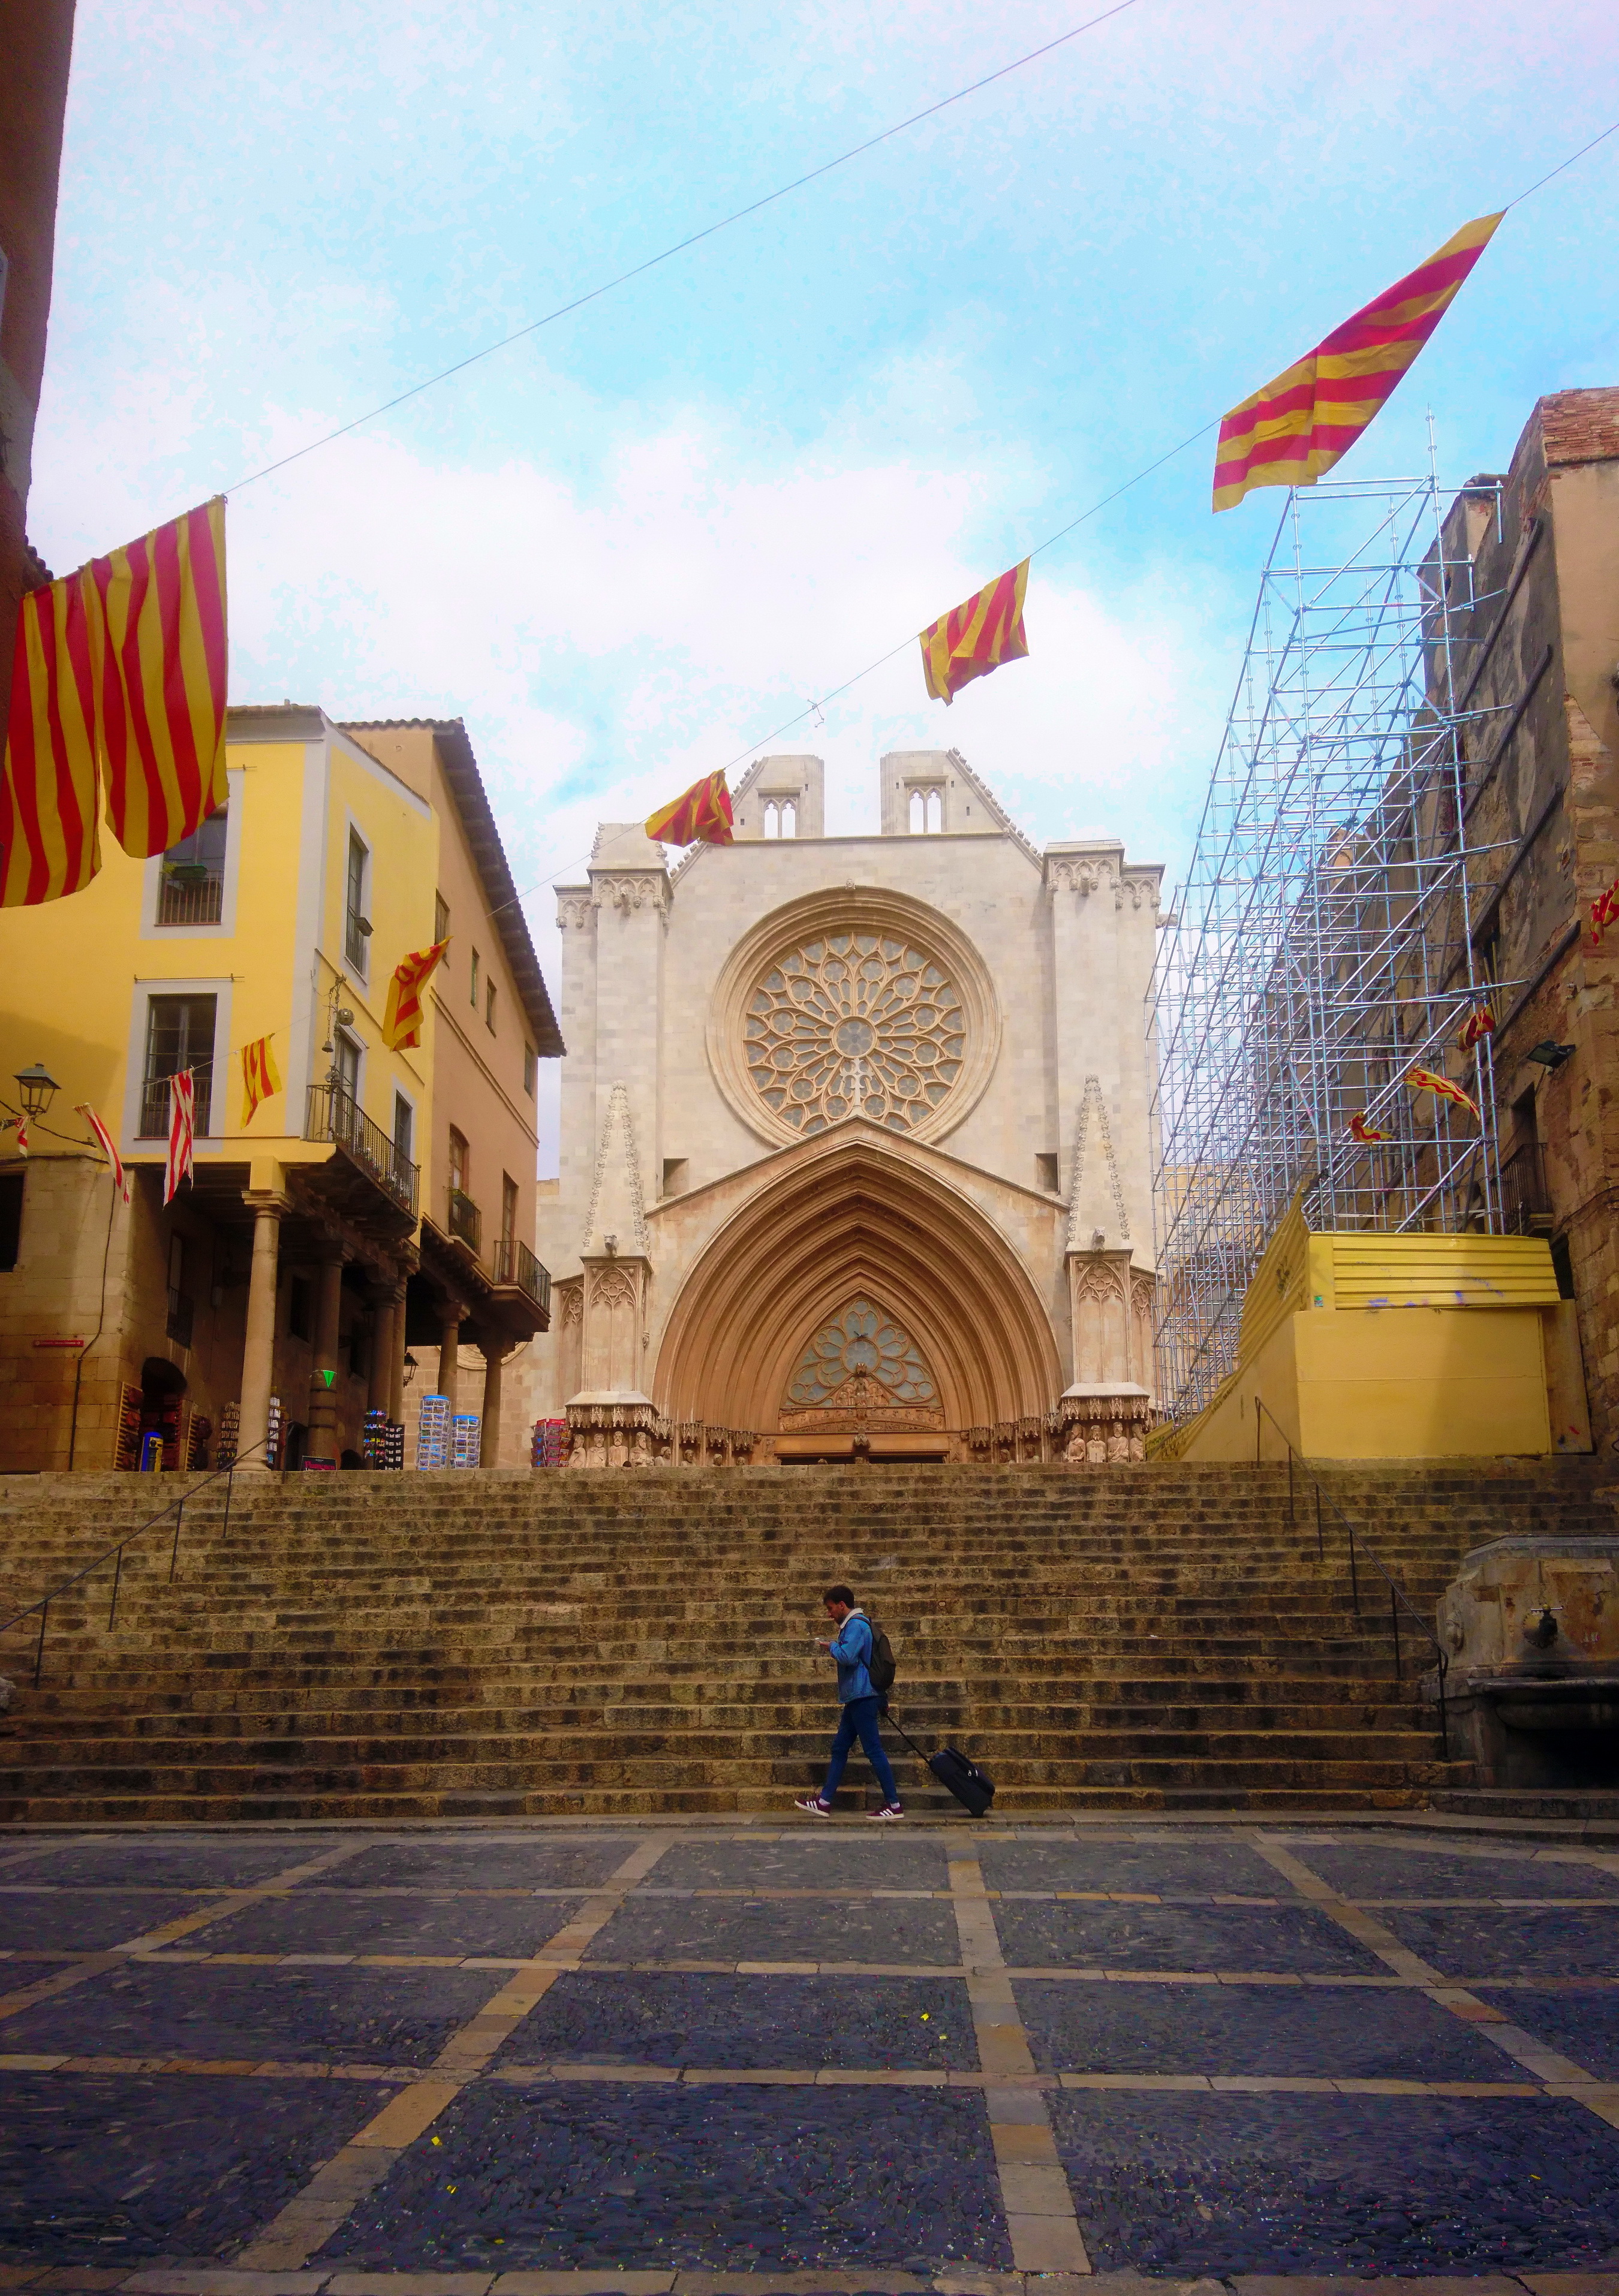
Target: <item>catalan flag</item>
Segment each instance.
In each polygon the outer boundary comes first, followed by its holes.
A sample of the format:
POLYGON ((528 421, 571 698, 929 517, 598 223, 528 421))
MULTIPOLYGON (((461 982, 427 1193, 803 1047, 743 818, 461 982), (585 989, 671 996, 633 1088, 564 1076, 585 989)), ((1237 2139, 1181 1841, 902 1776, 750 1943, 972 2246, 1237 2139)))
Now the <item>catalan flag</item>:
POLYGON ((217 497, 84 569, 85 584, 97 603, 90 616, 108 823, 126 851, 138 858, 156 855, 193 833, 226 800, 225 726, 227 657, 224 498, 217 497))
POLYGON ((396 967, 390 984, 382 1031, 384 1043, 392 1051, 420 1046, 423 1019, 423 995, 429 980, 447 954, 450 936, 429 947, 406 955, 396 967))
POLYGON ((243 1046, 241 1054, 243 1086, 243 1129, 250 1124, 259 1104, 281 1091, 282 1083, 272 1049, 273 1032, 243 1046))
POLYGON ((1351 1136, 1359 1143, 1368 1144, 1388 1141, 1393 1136, 1371 1125, 1366 1114, 1361 1112, 1351 1115, 1348 1127, 1351 1136))
POLYGON ((1411 1090, 1431 1092, 1464 1108, 1476 1119, 1480 1114, 1477 1104, 1461 1087, 1443 1075, 1418 1065, 1409 1071, 1405 1080, 1411 1090))
POLYGON ((1465 1053, 1472 1051, 1485 1037, 1494 1034, 1496 1024, 1493 1010, 1487 1003, 1481 1003, 1472 1008, 1465 1020, 1459 1037, 1459 1049, 1465 1053))
POLYGON ((165 1169, 163 1201, 167 1206, 177 1193, 180 1184, 192 1174, 195 1128, 195 1086, 193 1071, 188 1069, 172 1074, 168 1079, 170 1096, 170 1121, 165 1169))
POLYGON ((128 1177, 119 1152, 109 1131, 93 1106, 79 1103, 75 1111, 85 1119, 108 1161, 115 1186, 119 1189, 126 1204, 130 1201, 130 1185, 128 1177))
POLYGON ((94 667, 82 577, 75 574, 25 594, 19 608, 4 768, 0 782, 0 906, 37 905, 82 890, 100 869, 94 667))
POLYGON ((1027 558, 923 630, 920 636, 926 689, 930 698, 942 699, 948 707, 963 686, 1008 661, 1028 656, 1023 616, 1030 562, 1027 558))
POLYGON ((733 806, 723 768, 690 786, 678 799, 654 812, 645 823, 646 835, 655 840, 678 846, 698 841, 726 846, 733 841, 733 806))
POLYGON ((1220 424, 1213 485, 1215 512, 1233 506, 1257 487, 1312 485, 1342 458, 1381 409, 1435 328, 1503 217, 1504 211, 1468 222, 1430 258, 1334 331, 1307 355, 1230 411, 1220 424))
POLYGON ((1594 899, 1590 906, 1593 948, 1599 947, 1607 926, 1619 919, 1619 879, 1594 899))

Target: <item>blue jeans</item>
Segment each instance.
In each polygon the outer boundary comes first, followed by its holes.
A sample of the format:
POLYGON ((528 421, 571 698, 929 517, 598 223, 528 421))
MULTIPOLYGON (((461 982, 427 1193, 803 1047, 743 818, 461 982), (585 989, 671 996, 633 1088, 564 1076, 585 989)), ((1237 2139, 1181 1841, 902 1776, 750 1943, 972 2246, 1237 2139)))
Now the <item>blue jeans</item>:
POLYGON ((842 1777, 850 1752, 857 1736, 871 1765, 887 1806, 898 1804, 900 1798, 894 1776, 878 1734, 879 1699, 875 1694, 847 1702, 842 1708, 840 1722, 833 1744, 827 1774, 820 1796, 822 1802, 831 1805, 842 1777))

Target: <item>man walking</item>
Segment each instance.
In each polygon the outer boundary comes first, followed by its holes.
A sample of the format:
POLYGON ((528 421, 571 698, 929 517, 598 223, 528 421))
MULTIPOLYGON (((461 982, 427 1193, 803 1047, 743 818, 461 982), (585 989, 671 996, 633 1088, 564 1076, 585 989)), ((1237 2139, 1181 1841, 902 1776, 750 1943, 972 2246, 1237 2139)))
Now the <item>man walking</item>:
POLYGON ((819 1796, 798 1799, 794 1806, 810 1814, 829 1817, 851 1746, 858 1736, 884 1796, 883 1807, 867 1815, 878 1822, 899 1820, 904 1815, 893 1774, 879 1737, 878 1718, 884 1702, 874 1689, 868 1669, 874 1645, 873 1630, 848 1586, 839 1585, 826 1590, 824 1603, 836 1631, 833 1640, 818 1639, 818 1647, 826 1650, 836 1662, 841 1714, 826 1780, 819 1796))

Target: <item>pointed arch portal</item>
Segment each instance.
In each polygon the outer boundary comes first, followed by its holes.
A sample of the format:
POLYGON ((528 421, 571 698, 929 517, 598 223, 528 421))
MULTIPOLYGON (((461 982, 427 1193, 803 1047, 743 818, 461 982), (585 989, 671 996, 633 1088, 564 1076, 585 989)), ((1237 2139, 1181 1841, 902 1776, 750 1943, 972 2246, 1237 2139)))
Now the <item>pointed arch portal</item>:
POLYGON ((793 1433, 795 1408, 811 1406, 791 1392, 818 1341, 862 1302, 910 1341, 933 1394, 900 1398, 937 1432, 924 1452, 967 1429, 1045 1414, 1064 1384, 1049 1316, 1014 1250, 987 1218, 921 1155, 875 1136, 843 1133, 809 1147, 724 1225, 694 1266, 673 1306, 659 1351, 653 1390, 660 1407, 674 1420, 778 1431, 782 1450, 813 1447, 810 1436, 793 1433))

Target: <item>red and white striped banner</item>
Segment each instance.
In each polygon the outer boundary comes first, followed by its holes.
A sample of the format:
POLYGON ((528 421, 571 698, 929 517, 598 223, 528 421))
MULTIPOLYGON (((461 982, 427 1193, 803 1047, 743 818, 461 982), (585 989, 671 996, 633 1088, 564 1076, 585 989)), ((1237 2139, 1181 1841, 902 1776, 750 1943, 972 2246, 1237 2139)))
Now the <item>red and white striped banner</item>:
POLYGON ((195 1126, 195 1088, 193 1073, 190 1068, 169 1077, 171 1113, 162 1202, 166 1205, 173 1200, 182 1181, 189 1177, 192 1170, 195 1126))

